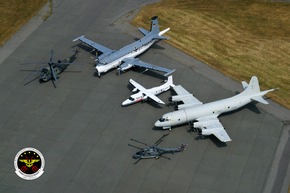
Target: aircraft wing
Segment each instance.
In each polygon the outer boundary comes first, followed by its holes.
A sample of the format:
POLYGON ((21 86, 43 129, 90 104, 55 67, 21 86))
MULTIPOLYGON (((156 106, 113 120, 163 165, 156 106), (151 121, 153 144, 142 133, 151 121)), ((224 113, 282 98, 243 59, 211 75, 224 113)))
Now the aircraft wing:
POLYGON ((158 103, 162 104, 166 104, 165 103, 153 94, 152 93, 147 91, 147 89, 146 89, 138 83, 131 79, 128 81, 136 88, 145 95, 158 103))
POLYGON ((147 63, 143 62, 140 60, 136 58, 125 58, 127 59, 123 59, 123 63, 124 62, 128 64, 132 64, 130 65, 135 66, 146 68, 146 69, 158 71, 165 72, 164 76, 168 76, 169 75, 175 71, 175 70, 176 69, 172 70, 162 67, 147 63))
POLYGON ((186 90, 180 85, 178 85, 173 87, 174 91, 178 94, 177 95, 181 96, 180 100, 185 104, 190 104, 191 106, 193 105, 197 105, 204 104, 200 101, 190 93, 186 90), (185 97, 182 97, 183 96, 185 97))
POLYGON ((146 88, 145 88, 138 83, 131 79, 128 81, 136 88, 140 91, 142 92, 146 90, 146 88))
POLYGON ((84 43, 91 47, 92 47, 97 50, 98 50, 103 53, 111 52, 114 51, 102 45, 92 41, 88 39, 83 36, 81 36, 73 40, 74 43, 75 41, 79 40, 84 43))
POLYGON ((223 142, 227 142, 231 141, 230 137, 229 136, 222 125, 217 117, 217 115, 213 115, 213 116, 202 117, 197 119, 198 122, 194 123, 194 127, 202 129, 202 134, 205 135, 210 135, 212 134, 216 136, 219 140, 223 142))

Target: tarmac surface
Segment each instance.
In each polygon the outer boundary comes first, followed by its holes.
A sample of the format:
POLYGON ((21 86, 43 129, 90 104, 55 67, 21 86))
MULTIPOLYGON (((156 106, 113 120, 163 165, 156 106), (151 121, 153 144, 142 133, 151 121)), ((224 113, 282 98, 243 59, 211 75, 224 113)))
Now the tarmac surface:
MULTIPOLYGON (((36 65, 20 67, 20 63, 49 60, 50 49, 54 49, 54 59, 63 59, 73 54, 76 44, 72 40, 81 35, 113 49, 118 49, 142 37, 136 28, 129 25, 127 21, 138 7, 150 1, 118 0, 106 1, 55 0, 53 14, 44 22, 34 19, 22 29, 26 35, 20 32, 1 49, 0 94, 0 192, 11 193, 42 192, 40 193, 61 192, 77 193, 84 192, 140 193, 144 192, 189 193, 226 193, 233 192, 237 193, 280 192, 286 191, 289 184, 289 127, 285 121, 290 119, 289 111, 270 101, 270 105, 251 104, 237 111, 220 116, 221 121, 233 141, 226 144, 220 142, 214 137, 199 140, 196 133, 187 133, 188 125, 176 127, 169 131, 163 131, 153 127, 155 121, 165 113, 174 110, 171 105, 158 105, 153 102, 136 104, 128 107, 121 107, 121 103, 130 96, 131 92, 128 83, 130 77, 147 88, 160 85, 164 78, 158 73, 147 71, 131 70, 117 77, 116 70, 109 71, 100 79, 94 75, 94 55, 87 46, 79 45, 81 51, 75 65, 71 65, 67 70, 81 70, 81 73, 62 73, 56 84, 56 90, 50 82, 41 84, 35 81, 25 86, 23 80, 29 73, 19 71, 23 69, 38 69, 36 65), (33 147, 41 151, 45 159, 44 175, 32 181, 23 180, 16 175, 13 163, 16 154, 25 147, 33 147), (187 143, 189 147, 183 152, 167 156, 172 159, 141 160, 137 165, 131 156, 138 150, 128 146, 132 138, 152 144, 160 137, 167 132, 171 133, 159 146, 164 147, 177 147, 182 143, 187 143)), ((177 70, 173 75, 173 80, 176 85, 180 84, 204 103, 229 97, 242 90, 242 85, 226 77, 191 57, 163 42, 160 42, 138 58, 143 61, 177 70)), ((166 92, 159 96, 164 102, 174 92, 166 92)), ((148 18, 148 29, 150 25, 150 18, 148 18)))

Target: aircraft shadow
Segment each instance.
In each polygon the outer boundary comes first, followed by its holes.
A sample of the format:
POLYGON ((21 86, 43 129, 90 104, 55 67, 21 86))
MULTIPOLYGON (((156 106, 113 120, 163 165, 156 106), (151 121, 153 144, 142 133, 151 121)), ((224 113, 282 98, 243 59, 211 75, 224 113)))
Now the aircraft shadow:
POLYGON ((72 48, 77 47, 78 47, 83 50, 87 52, 93 54, 91 55, 96 56, 96 54, 100 54, 96 51, 98 50, 95 50, 88 46, 84 44, 80 43, 77 44, 73 46, 72 47, 72 48))

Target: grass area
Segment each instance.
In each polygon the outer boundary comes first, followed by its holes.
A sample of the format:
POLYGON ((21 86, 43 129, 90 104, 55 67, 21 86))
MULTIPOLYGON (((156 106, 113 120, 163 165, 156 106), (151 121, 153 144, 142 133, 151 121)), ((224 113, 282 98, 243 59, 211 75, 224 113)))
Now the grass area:
POLYGON ((0 26, 1 24, 0 33, 0 46, 3 46, 6 41, 26 23, 45 5, 48 1, 49 0, 0 0, 0 26))
POLYGON ((148 21, 153 15, 158 15, 161 30, 170 26, 171 30, 166 35, 170 37, 168 43, 204 62, 228 76, 239 81, 244 80, 248 81, 253 74, 259 78, 261 89, 280 88, 278 91, 272 92, 267 95, 273 100, 290 109, 290 3, 274 2, 254 0, 163 0, 160 2, 145 6, 132 21, 133 25, 148 28, 148 21))

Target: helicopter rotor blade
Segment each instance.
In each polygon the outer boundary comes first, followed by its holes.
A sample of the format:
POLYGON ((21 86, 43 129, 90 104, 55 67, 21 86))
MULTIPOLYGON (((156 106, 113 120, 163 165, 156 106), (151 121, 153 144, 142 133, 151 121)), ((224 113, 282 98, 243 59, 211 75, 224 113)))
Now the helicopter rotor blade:
POLYGON ((83 71, 72 71, 66 70, 62 72, 65 73, 79 73, 83 71))
POLYGON ((133 163, 136 164, 143 158, 139 158, 136 162, 133 163))
POLYGON ((145 143, 131 138, 131 142, 132 141, 148 146, 151 146, 145 143))
POLYGON ((26 81, 30 81, 31 79, 35 79, 35 77, 39 78, 41 71, 42 70, 36 70, 30 73, 29 74, 24 80, 26 81))
POLYGON ((33 62, 29 63, 22 63, 19 65, 30 65, 35 64, 46 65, 48 63, 40 62, 33 62))
POLYGON ((136 148, 140 150, 142 150, 142 148, 129 144, 127 145, 135 148, 136 148))
POLYGON ((56 87, 54 80, 53 79, 51 80, 54 87, 55 89, 56 87))
POLYGON ((22 71, 26 72, 30 72, 34 73, 39 72, 39 70, 19 70, 22 71))
POLYGON ((26 85, 40 78, 39 77, 38 75, 37 77, 33 77, 35 78, 28 80, 30 81, 25 82, 24 85, 26 85))
POLYGON ((171 158, 161 155, 158 156, 166 159, 171 160, 171 158))
POLYGON ((51 52, 50 63, 52 63, 53 55, 53 50, 51 50, 51 52))
POLYGON ((168 133, 166 134, 165 134, 161 137, 155 142, 155 145, 159 145, 163 140, 161 140, 165 137, 169 135, 169 133, 168 133))
POLYGON ((69 65, 73 63, 67 62, 63 62, 65 63, 61 62, 56 64, 61 65, 69 65))

